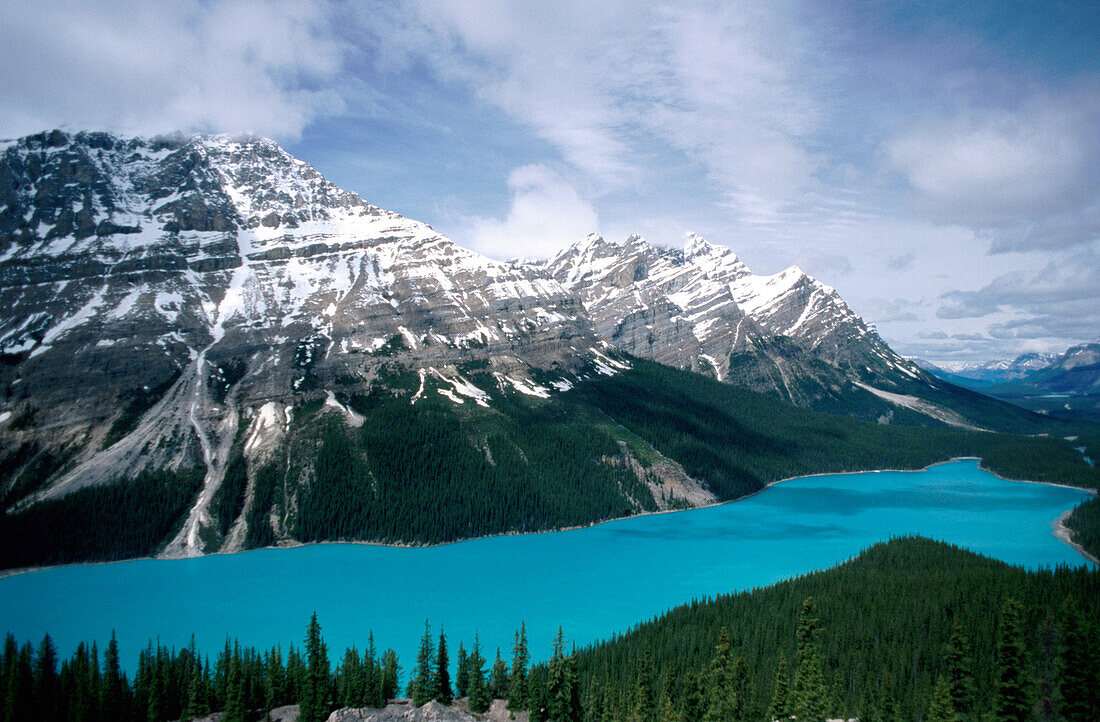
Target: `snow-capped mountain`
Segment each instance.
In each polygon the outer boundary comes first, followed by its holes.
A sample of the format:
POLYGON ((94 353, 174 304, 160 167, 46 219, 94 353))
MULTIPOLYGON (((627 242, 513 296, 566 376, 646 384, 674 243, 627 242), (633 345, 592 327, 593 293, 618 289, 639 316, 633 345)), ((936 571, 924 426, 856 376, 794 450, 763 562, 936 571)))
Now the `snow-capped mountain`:
MULTIPOLYGON (((351 428, 364 424, 352 401, 371 406, 383 388, 409 407, 429 398, 449 409, 502 408, 518 398, 544 399, 567 392, 585 377, 629 372, 628 353, 775 394, 798 403, 888 421, 895 410, 927 420, 963 425, 967 421, 927 400, 937 392, 924 372, 898 356, 828 287, 793 267, 772 276, 755 276, 726 248, 694 237, 684 250, 657 249, 635 235, 619 246, 592 235, 544 262, 498 262, 463 248, 424 224, 383 210, 325 180, 315 169, 263 138, 195 135, 146 139, 54 131, 0 143, 0 459, 0 493, 10 511, 147 470, 205 469, 205 478, 165 554, 182 555, 239 548, 258 523, 283 541, 315 470, 307 462, 322 440, 293 436, 297 408, 340 416, 351 428), (257 470, 278 452, 287 467, 277 501, 253 509, 257 470), (249 471, 235 508, 221 486, 247 462, 249 471), (291 458, 291 436, 305 444, 303 467, 291 458)), ((641 464, 626 439, 611 436, 584 462, 616 479, 598 514, 709 503, 716 497, 674 461, 654 452, 641 464)), ((466 434, 491 467, 527 456, 488 421, 466 434)))
POLYGON ((1013 359, 998 359, 982 362, 943 362, 936 364, 929 362, 918 362, 921 367, 933 372, 940 371, 952 375, 951 380, 964 383, 968 380, 984 385, 1004 382, 1022 378, 1035 371, 1048 367, 1058 359, 1059 354, 1030 352, 1020 355, 1013 359))
POLYGON ((619 246, 594 235, 558 253, 544 265, 553 277, 580 297, 600 336, 625 352, 774 393, 797 403, 811 406, 815 401, 847 392, 852 382, 892 384, 898 378, 922 379, 919 368, 895 354, 832 289, 793 266, 771 276, 756 276, 727 248, 693 235, 684 249, 657 249, 635 235, 619 246))

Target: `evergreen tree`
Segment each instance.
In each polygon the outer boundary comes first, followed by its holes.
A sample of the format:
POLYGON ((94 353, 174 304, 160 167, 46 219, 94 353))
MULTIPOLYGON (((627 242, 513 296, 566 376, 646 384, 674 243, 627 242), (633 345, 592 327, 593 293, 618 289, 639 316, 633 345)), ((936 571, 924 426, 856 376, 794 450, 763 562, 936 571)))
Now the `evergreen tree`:
POLYGON ((481 654, 481 647, 476 632, 474 644, 468 660, 469 709, 476 713, 482 713, 488 710, 490 703, 489 691, 486 683, 484 666, 485 660, 481 654))
POLYGON ((56 649, 48 633, 41 641, 35 662, 34 671, 35 706, 40 719, 49 720, 54 720, 58 719, 60 704, 57 686, 57 656, 56 649))
POLYGON ((960 718, 954 707, 951 694, 951 686, 942 674, 936 680, 930 704, 923 722, 960 722, 960 718))
MULTIPOLYGON (((107 643, 107 652, 103 657, 103 698, 99 704, 106 719, 111 720, 117 720, 122 718, 123 689, 122 666, 119 660, 119 641, 114 635, 114 630, 111 630, 111 641, 107 643)), ((191 646, 195 647, 195 638, 191 636, 191 646)))
POLYGON ((1051 722, 1061 719, 1061 695, 1058 683, 1062 676, 1063 653, 1059 629, 1049 612, 1039 630, 1037 662, 1037 699, 1034 709, 1036 718, 1041 722, 1051 722))
POLYGON ((528 704, 526 688, 527 666, 530 659, 527 647, 527 639, 525 623, 521 621, 521 627, 515 632, 512 661, 510 672, 508 704, 508 708, 513 711, 518 711, 528 709, 528 704))
POLYGON ((431 629, 429 623, 425 619, 425 630, 421 640, 415 667, 406 692, 411 699, 413 706, 420 707, 431 699, 434 688, 432 670, 434 651, 431 629))
POLYGON ((381 666, 381 683, 380 687, 381 695, 381 700, 383 704, 392 699, 396 698, 399 686, 399 679, 401 667, 396 653, 392 649, 388 649, 383 654, 381 666))
POLYGON ((970 643, 962 628, 960 621, 957 617, 953 620, 952 633, 943 653, 946 681, 954 709, 961 714, 967 714, 972 710, 975 691, 975 683, 973 673, 973 662, 970 643))
POLYGON ((1023 639, 1021 624, 1022 607, 1018 601, 1010 598, 1006 600, 1002 608, 997 643, 997 669, 996 692, 994 708, 999 722, 1024 722, 1030 718, 1030 685, 1027 672, 1027 654, 1023 639))
POLYGON ((451 687, 449 669, 449 661, 445 637, 441 626, 437 650, 435 670, 433 677, 433 698, 443 704, 449 705, 453 699, 453 691, 451 687))
POLYGON ((321 629, 315 611, 310 618, 305 641, 306 649, 306 670, 300 705, 299 722, 322 722, 327 719, 329 711, 330 673, 326 646, 321 635, 321 629))
POLYGON ((809 597, 804 600, 796 632, 797 652, 797 664, 794 682, 791 692, 791 709, 800 722, 824 722, 826 714, 825 706, 826 686, 817 644, 817 621, 813 599, 809 597))
POLYGON ((1063 671, 1060 681, 1060 694, 1063 704, 1063 713, 1070 722, 1084 722, 1091 720, 1100 701, 1097 697, 1097 687, 1095 683, 1096 668, 1095 659, 1096 650, 1091 647, 1086 625, 1079 607, 1067 599, 1061 606, 1061 617, 1063 621, 1064 639, 1063 671))
POLYGON ((345 654, 341 664, 337 690, 338 698, 342 707, 349 708, 361 707, 362 700, 363 678, 359 654, 355 646, 345 649, 345 654))
POLYGON ((632 713, 630 718, 631 722, 650 722, 656 718, 656 710, 653 686, 653 669, 647 650, 643 647, 641 657, 636 666, 636 675, 634 699, 632 713))
POLYGON ((786 720, 790 715, 788 704, 789 690, 789 675, 785 653, 781 652, 775 674, 775 681, 774 690, 768 713, 769 720, 786 720))
POLYGON ((501 657, 499 646, 496 650, 495 659, 491 669, 490 678, 490 696, 494 699, 507 699, 509 695, 509 671, 507 665, 501 657))
POLYGON ((203 666, 197 661, 193 666, 188 684, 188 698, 183 717, 189 719, 206 716, 210 711, 203 676, 203 666))
POLYGON ((244 722, 246 709, 245 704, 246 694, 244 677, 242 668, 243 664, 240 652, 239 645, 235 645, 229 662, 226 689, 226 701, 222 722, 244 722))
POLYGON ((268 712, 281 705, 288 699, 286 687, 286 674, 282 661, 281 651, 276 645, 267 654, 264 670, 263 693, 263 707, 268 712))
POLYGON ((459 698, 467 697, 468 691, 468 656, 460 640, 456 658, 456 665, 457 669, 456 682, 456 691, 459 698))
POLYGON ((368 646, 364 654, 363 667, 364 686, 363 693, 366 704, 377 709, 384 706, 381 684, 381 671, 372 630, 368 637, 368 646))

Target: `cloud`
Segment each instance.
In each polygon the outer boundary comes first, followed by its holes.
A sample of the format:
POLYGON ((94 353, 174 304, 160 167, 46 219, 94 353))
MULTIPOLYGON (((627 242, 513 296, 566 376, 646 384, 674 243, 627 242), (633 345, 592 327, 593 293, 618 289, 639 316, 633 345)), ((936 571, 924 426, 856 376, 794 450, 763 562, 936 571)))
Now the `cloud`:
POLYGON ((191 0, 169 3, 147 3, 130 0, 112 3, 89 1, 54 3, 5 0, 0 35, 5 57, 0 67, 0 134, 15 136, 55 126, 104 129, 142 134, 174 131, 248 131, 292 139, 313 119, 342 110, 342 100, 329 86, 341 69, 345 48, 333 38, 327 6, 319 2, 239 0, 214 3, 191 0))
POLYGON ((544 3, 535 1, 504 3, 485 0, 410 0, 411 8, 384 11, 381 25, 372 9, 369 24, 383 67, 410 66, 423 61, 442 77, 469 84, 479 98, 498 107, 553 145, 567 162, 604 191, 642 187, 673 164, 701 166, 713 186, 749 220, 770 219, 810 184, 819 162, 804 140, 817 122, 820 106, 813 96, 823 83, 818 67, 808 60, 814 42, 796 28, 795 11, 788 3, 690 3, 674 11, 625 1, 544 3))
POLYGON ((1089 82, 1065 92, 1036 93, 1012 108, 974 108, 930 122, 895 137, 884 145, 884 155, 891 168, 900 172, 916 195, 917 206, 939 222, 965 223, 980 230, 991 239, 994 252, 1035 248, 1064 248, 1090 242, 1100 236, 1100 143, 1094 130, 1100 125, 1100 84, 1089 82))
POLYGON ((1000 339, 1025 338, 1044 338, 1089 339, 1096 335, 1097 310, 1100 306, 1100 255, 1095 248, 1088 248, 1051 261, 1038 271, 1013 271, 999 276, 978 291, 956 291, 942 295, 943 303, 935 315, 944 319, 958 319, 994 317, 988 329, 990 336, 1000 339), (1009 314, 1009 318, 996 318, 998 314, 1009 314))
POLYGON ((486 255, 500 259, 523 257, 545 258, 564 247, 598 230, 598 217, 592 206, 580 198, 575 188, 552 169, 542 165, 528 165, 515 169, 509 176, 508 185, 512 195, 510 208, 505 219, 479 218, 472 219, 467 232, 470 247, 486 255))

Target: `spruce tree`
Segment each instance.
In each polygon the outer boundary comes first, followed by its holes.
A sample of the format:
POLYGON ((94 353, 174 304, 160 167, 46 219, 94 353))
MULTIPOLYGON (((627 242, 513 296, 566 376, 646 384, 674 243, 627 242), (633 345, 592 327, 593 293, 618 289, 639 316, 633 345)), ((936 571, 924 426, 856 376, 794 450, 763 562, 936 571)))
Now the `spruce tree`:
POLYGON ((953 704, 950 685, 942 674, 936 680, 928 710, 924 718, 924 722, 960 722, 960 718, 953 704))
POLYGON ((226 687, 226 702, 222 722, 244 722, 245 714, 245 685, 242 672, 242 663, 239 646, 235 645, 229 664, 226 687))
POLYGON ((527 647, 527 639, 525 623, 521 621, 521 628, 515 632, 512 661, 510 672, 508 704, 508 708, 513 711, 519 711, 528 709, 528 701, 526 689, 527 673, 527 666, 530 659, 527 647))
POLYGON ((812 596, 804 600, 796 632, 797 650, 797 665, 791 695, 790 709, 800 722, 824 722, 826 715, 825 702, 827 694, 825 681, 818 649, 815 610, 812 596))
POLYGON ((488 710, 490 704, 489 691, 486 683, 484 666, 485 660, 481 654, 481 649, 477 634, 475 633, 474 645, 468 659, 469 709, 476 713, 482 713, 488 710))
POLYGON ((654 694, 653 668, 647 651, 644 647, 636 667, 635 676, 635 688, 632 714, 630 718, 632 722, 650 722, 656 718, 656 708, 654 694))
POLYGON ((60 703, 57 686, 57 656, 56 649, 50 636, 46 634, 41 641, 35 661, 34 672, 34 678, 35 706, 40 719, 49 720, 54 720, 58 719, 60 703))
POLYGON ((775 681, 773 694, 768 713, 769 720, 787 720, 790 715, 788 704, 789 690, 789 674, 785 655, 781 651, 775 674, 775 681))
POLYGON ((711 663, 708 682, 709 692, 708 708, 704 717, 705 722, 724 722, 731 719, 730 701, 728 697, 730 682, 730 654, 731 644, 727 627, 722 627, 711 663))
POLYGON ((434 660, 434 649, 430 623, 425 619, 425 630, 421 640, 415 667, 407 689, 407 693, 415 707, 419 707, 432 699, 433 683, 432 667, 434 660))
POLYGON ((468 655, 460 640, 456 658, 456 666, 457 670, 456 679, 456 692, 458 697, 461 698, 468 696, 468 655))
POLYGON ((363 665, 363 694, 365 703, 370 707, 379 708, 384 706, 381 688, 381 671, 372 630, 368 637, 368 645, 364 654, 363 665))
POLYGON ((490 678, 490 692, 493 699, 507 699, 509 695, 509 671, 507 665, 501 657, 499 646, 496 650, 496 655, 491 669, 490 678))
POLYGON ((383 704, 396 697, 398 689, 401 666, 400 666, 397 654, 392 649, 388 649, 383 653, 381 667, 381 700, 383 704))
POLYGON ((946 681, 954 709, 961 714, 968 714, 973 707, 975 684, 973 673, 973 662, 970 642, 963 631, 960 621, 956 618, 953 623, 951 636, 943 652, 946 681))
POLYGON ((299 722, 323 722, 328 718, 329 708, 330 673, 326 646, 321 635, 321 629, 314 611, 309 622, 305 641, 306 649, 306 666, 303 692, 300 702, 299 722))
POLYGON ((1009 598, 1002 607, 997 642, 997 668, 996 691, 994 708, 998 722, 1024 722, 1030 718, 1030 683, 1027 671, 1027 654, 1023 639, 1021 624, 1022 607, 1017 600, 1009 598))
POLYGON ((1061 607, 1061 617, 1063 621, 1063 637, 1064 641, 1063 670, 1060 682, 1060 694, 1063 705, 1063 713, 1070 722, 1085 722, 1095 714, 1095 708, 1100 702, 1097 698, 1097 691, 1093 678, 1096 673, 1092 663, 1092 656, 1095 652, 1090 646, 1090 641, 1085 622, 1079 607, 1067 600, 1061 607))
POLYGON ((433 698, 443 704, 449 705, 453 699, 453 691, 451 687, 449 671, 449 662, 445 637, 441 626, 437 650, 436 663, 433 678, 433 698))

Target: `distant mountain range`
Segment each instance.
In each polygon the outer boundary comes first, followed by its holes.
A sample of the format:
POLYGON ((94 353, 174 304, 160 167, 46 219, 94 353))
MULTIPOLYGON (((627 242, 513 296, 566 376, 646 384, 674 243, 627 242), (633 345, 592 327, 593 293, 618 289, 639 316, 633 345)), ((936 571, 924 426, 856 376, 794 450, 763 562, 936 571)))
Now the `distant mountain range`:
POLYGON ((324 179, 314 168, 263 138, 195 135, 147 139, 54 131, 0 143, 0 490, 9 516, 84 493, 140 478, 164 505, 148 534, 171 533, 159 552, 175 556, 316 538, 361 538, 365 527, 385 540, 436 540, 510 529, 568 525, 645 510, 693 506, 747 493, 760 485, 686 470, 712 467, 656 450, 638 431, 609 411, 611 399, 574 390, 595 380, 639 373, 633 359, 646 359, 767 394, 800 407, 892 424, 1030 431, 1043 419, 941 381, 898 355, 830 288, 794 267, 770 276, 756 276, 728 249, 694 237, 683 250, 658 248, 634 235, 619 245, 591 235, 544 262, 499 262, 462 248, 427 225, 373 206, 324 179), (507 513, 485 506, 469 512, 462 493, 497 494, 507 513), (427 494, 418 484, 438 485, 453 472, 452 497, 427 494), (397 504, 412 504, 406 516, 385 516, 397 504), (318 491, 337 478, 343 491, 318 491), (359 504, 340 506, 341 493, 359 504))
POLYGON ((936 364, 918 359, 913 361, 935 375, 956 384, 980 390, 984 394, 1010 402, 1032 410, 1078 418, 1100 419, 1100 343, 1089 343, 1072 347, 1062 354, 1024 354, 1011 361, 992 361, 979 364, 936 364))

